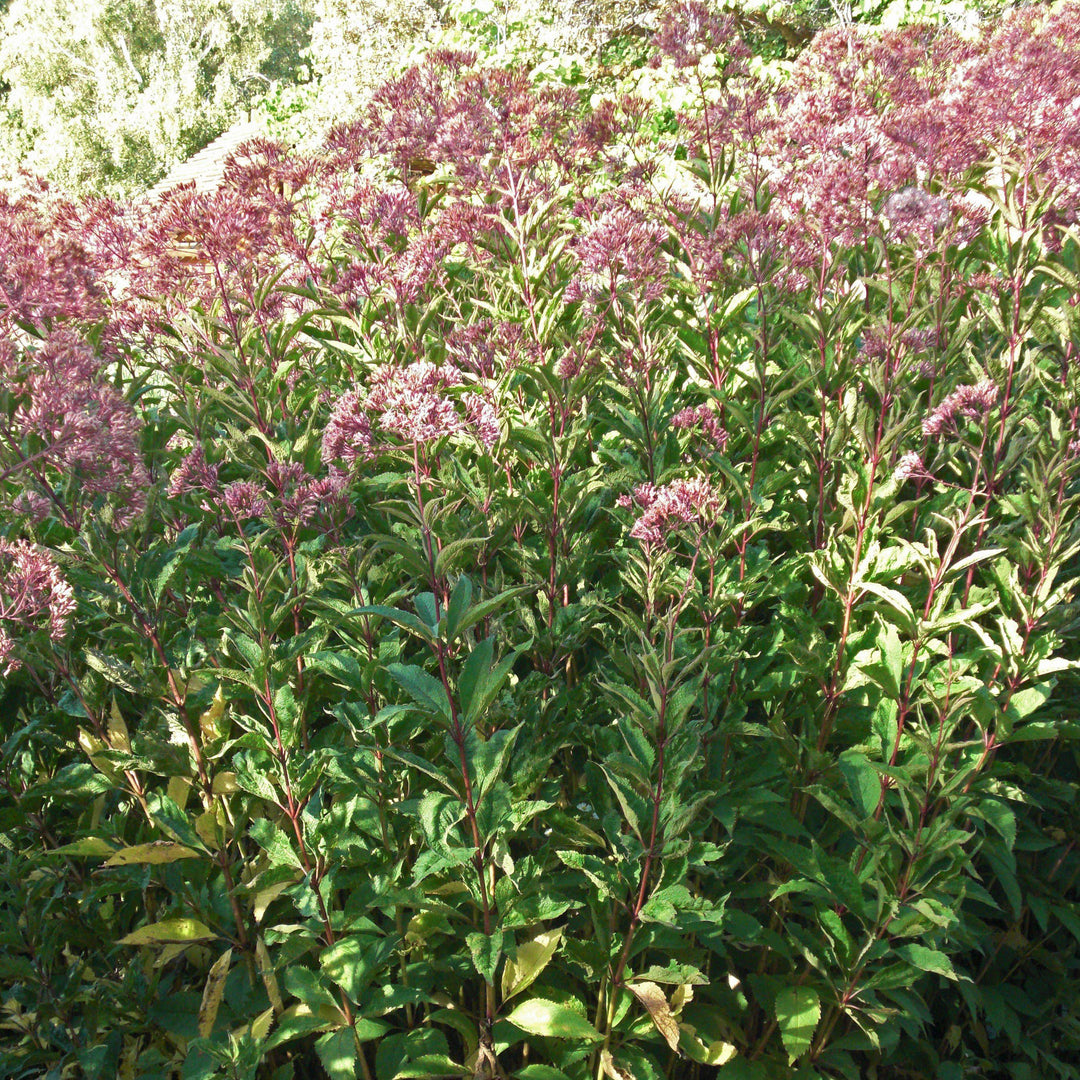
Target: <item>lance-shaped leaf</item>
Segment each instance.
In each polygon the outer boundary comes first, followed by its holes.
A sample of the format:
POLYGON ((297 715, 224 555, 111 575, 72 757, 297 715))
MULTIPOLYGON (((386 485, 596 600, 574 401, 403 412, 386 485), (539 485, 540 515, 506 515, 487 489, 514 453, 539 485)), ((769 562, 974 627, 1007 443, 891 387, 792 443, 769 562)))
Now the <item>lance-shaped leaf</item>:
POLYGON ((679 1046, 679 1025, 671 1010, 665 994, 659 984, 643 981, 625 984, 627 988, 647 1010, 654 1024, 671 1049, 677 1051, 679 1046))
POLYGON ((160 921, 140 928, 120 939, 119 944, 136 946, 178 943, 190 943, 215 939, 216 935, 211 929, 199 920, 191 918, 174 918, 160 921))
POLYGON ((513 959, 508 958, 503 969, 501 986, 503 1001, 511 998, 531 985, 548 964, 557 949, 562 936, 562 927, 552 930, 539 932, 530 939, 519 944, 513 959))
POLYGON ((514 1025, 533 1035, 567 1039, 599 1041, 602 1037, 589 1021, 569 1006, 541 998, 534 998, 517 1006, 507 1018, 514 1025))
POLYGON ((415 665, 406 665, 394 663, 386 667, 390 674, 424 712, 441 716, 449 723, 451 719, 450 703, 442 682, 415 665))
POLYGON ((117 850, 105 862, 104 866, 118 866, 139 864, 160 865, 171 863, 182 859, 199 857, 199 852, 185 845, 168 841, 154 841, 117 850))
POLYGON ((232 958, 232 948, 222 954, 209 970, 198 1014, 198 1030, 201 1037, 208 1037, 211 1033, 216 1020, 232 958))

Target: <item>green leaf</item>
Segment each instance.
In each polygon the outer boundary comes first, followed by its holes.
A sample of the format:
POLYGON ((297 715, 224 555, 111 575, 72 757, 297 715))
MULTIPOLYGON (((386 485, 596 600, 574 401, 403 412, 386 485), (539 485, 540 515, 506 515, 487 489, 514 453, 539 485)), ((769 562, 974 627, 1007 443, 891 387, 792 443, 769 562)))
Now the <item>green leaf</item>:
POLYGON ((49 856, 85 856, 98 857, 111 855, 116 849, 104 839, 96 837, 88 837, 81 840, 56 848, 45 850, 42 854, 49 856))
POLYGON ((105 862, 104 866, 120 866, 137 864, 160 865, 171 863, 182 859, 199 857, 200 853, 185 845, 167 841, 154 841, 117 850, 105 862))
POLYGON ((135 946, 148 945, 189 943, 216 939, 217 935, 207 926, 199 920, 191 918, 175 918, 164 920, 141 927, 119 940, 118 944, 135 946))
POLYGON ((458 693, 462 710, 467 716, 470 711, 470 706, 478 687, 489 671, 493 660, 494 648, 494 639, 488 638, 476 643, 462 667, 458 679, 458 693))
POLYGON ((317 1040, 315 1045, 318 1057, 331 1080, 356 1080, 357 1051, 351 1029, 346 1026, 336 1031, 328 1033, 317 1040))
POLYGON ((397 935, 393 934, 378 938, 356 935, 343 938, 322 952, 320 959, 320 965, 323 972, 338 985, 355 1004, 361 1004, 365 992, 381 969, 386 966, 393 957, 398 944, 397 935))
POLYGON ((541 998, 534 998, 517 1006, 506 1019, 529 1034, 567 1039, 581 1039, 598 1042, 602 1037, 592 1024, 569 1006, 541 998))
POLYGON ((367 605, 353 610, 350 614, 357 615, 376 615, 384 618, 416 634, 429 644, 434 644, 435 638, 431 628, 414 614, 396 608, 380 605, 367 605))
POLYGON ((513 958, 508 957, 503 969, 501 985, 502 1000, 507 1000, 530 986, 549 963, 557 948, 562 936, 562 927, 548 931, 542 931, 536 934, 532 938, 517 945, 513 958))
POLYGON ((138 672, 129 665, 112 657, 107 656, 95 649, 88 648, 84 651, 88 666, 102 674, 111 683, 120 687, 130 693, 138 694, 143 681, 138 672))
POLYGON ((445 1078, 470 1076, 470 1072, 447 1056, 442 1054, 425 1054, 406 1062, 394 1073, 393 1080, 441 1080, 445 1078))
POLYGON ((864 755, 854 751, 848 751, 841 755, 838 761, 838 767, 844 777, 860 818, 865 821, 874 813, 877 807, 881 791, 880 776, 864 755))
POLYGON ((441 716, 449 723, 451 719, 450 703, 442 682, 416 666, 394 663, 387 666, 388 672, 394 679, 425 712, 441 716))
POLYGON ((459 799, 436 792, 429 792, 422 800, 419 809, 419 819, 426 838, 431 848, 444 857, 454 859, 455 851, 448 841, 448 836, 461 819, 465 812, 459 799))
POLYGON ((777 993, 774 1006, 777 1021, 785 1048, 789 1055, 789 1065, 809 1050, 820 1018, 820 1001, 817 992, 808 987, 786 987, 777 993))
POLYGON ((477 802, 481 800, 501 777, 505 770, 513 750, 517 735, 520 730, 520 725, 512 729, 505 729, 493 732, 486 740, 481 739, 475 728, 471 730, 467 745, 469 756, 477 781, 477 802))
POLYGON ((897 954, 911 965, 920 970, 940 975, 955 981, 958 977, 947 955, 939 951, 917 944, 907 944, 896 949, 897 954))
POLYGON ((484 979, 487 984, 494 985, 495 975, 499 960, 502 956, 503 934, 502 930, 496 930, 489 934, 478 932, 472 932, 467 935, 467 942, 475 969, 484 979))
POLYGON ((451 644, 457 636, 457 630, 467 611, 471 602, 473 593, 472 583, 468 576, 463 574, 459 579, 453 591, 446 611, 444 623, 444 639, 451 644))

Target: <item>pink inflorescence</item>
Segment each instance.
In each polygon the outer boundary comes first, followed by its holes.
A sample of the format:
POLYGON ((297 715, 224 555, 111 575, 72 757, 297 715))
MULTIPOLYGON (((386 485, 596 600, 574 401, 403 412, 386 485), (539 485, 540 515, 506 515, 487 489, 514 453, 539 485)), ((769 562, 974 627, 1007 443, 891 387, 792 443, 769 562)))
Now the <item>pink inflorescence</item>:
POLYGON ((718 451, 723 452, 727 443, 728 435, 718 419, 712 406, 706 403, 695 408, 688 407, 675 414, 671 422, 675 429, 696 429, 705 441, 718 451))
MULTIPOLYGON (((130 406, 100 374, 103 362, 90 346, 65 330, 55 330, 40 349, 22 355, 11 349, 0 360, 0 370, 8 387, 16 391, 22 400, 7 420, 10 441, 17 444, 28 436, 42 441, 46 448, 39 457, 38 480, 53 486, 56 477, 44 478, 44 472, 59 471, 65 479, 76 481, 80 496, 112 495, 118 503, 112 523, 116 529, 126 529, 144 510, 149 479, 140 451, 141 424, 130 406)), ((38 498, 34 503, 44 515, 54 504, 38 498)))
POLYGON ((932 479, 931 475, 927 470, 919 453, 912 451, 904 454, 898 461, 893 473, 893 479, 899 483, 910 480, 932 479))
POLYGON ((719 500, 710 482, 701 476, 687 480, 679 479, 658 487, 648 482, 637 486, 632 495, 621 496, 618 501, 620 507, 638 507, 643 511, 631 529, 630 536, 648 546, 666 546, 668 538, 683 526, 696 523, 702 530, 710 523, 719 507, 719 500))
POLYGON ((406 444, 422 445, 445 437, 471 432, 486 449, 490 450, 499 438, 498 416, 490 398, 485 394, 473 392, 458 397, 446 393, 448 389, 463 386, 462 372, 451 364, 435 365, 427 361, 418 361, 406 367, 387 365, 375 370, 367 396, 355 390, 347 392, 336 402, 324 433, 322 457, 326 463, 342 460, 350 464, 371 458, 379 449, 377 435, 392 435, 406 444))
POLYGON ((50 640, 60 642, 66 634, 70 617, 76 609, 73 591, 57 566, 50 552, 25 541, 10 541, 0 538, 0 563, 7 567, 0 575, 0 664, 4 664, 3 675, 8 675, 20 666, 20 661, 13 654, 15 644, 7 628, 16 627, 31 631, 47 627, 50 640))
POLYGON ((946 397, 942 403, 926 416, 922 424, 923 435, 935 436, 954 428, 957 417, 976 420, 986 415, 997 404, 998 392, 996 384, 991 380, 984 380, 977 384, 960 386, 946 397))
POLYGON ((947 200, 915 186, 908 186, 894 193, 886 200, 882 213, 889 225, 890 231, 901 237, 910 237, 925 243, 949 225, 951 218, 950 206, 947 200))

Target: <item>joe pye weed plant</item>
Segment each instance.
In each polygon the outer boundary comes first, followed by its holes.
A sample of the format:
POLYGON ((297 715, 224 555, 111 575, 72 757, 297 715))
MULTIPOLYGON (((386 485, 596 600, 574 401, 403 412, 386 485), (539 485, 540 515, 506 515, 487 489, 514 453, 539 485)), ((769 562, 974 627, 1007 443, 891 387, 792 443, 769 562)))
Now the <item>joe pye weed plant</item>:
POLYGON ((1076 1076, 1076 609, 1080 397, 1077 385, 1079 8, 1021 8, 970 40, 940 28, 823 32, 780 88, 756 81, 731 23, 693 2, 672 8, 657 37, 657 59, 697 103, 658 141, 644 101, 582 101, 576 91, 442 50, 386 87, 310 159, 258 141, 235 158, 219 193, 178 189, 151 205, 65 201, 37 188, 0 204, 0 642, 3 742, 0 776, 0 1062, 5 1076, 570 1078, 1076 1076))

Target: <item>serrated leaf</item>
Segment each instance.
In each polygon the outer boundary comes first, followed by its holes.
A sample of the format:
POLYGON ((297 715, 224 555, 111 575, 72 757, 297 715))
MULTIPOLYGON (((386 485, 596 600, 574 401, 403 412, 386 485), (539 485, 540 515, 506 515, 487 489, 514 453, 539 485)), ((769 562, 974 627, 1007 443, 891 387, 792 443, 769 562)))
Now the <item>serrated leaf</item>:
POLYGON ((809 1050, 820 1018, 820 1000, 816 991, 808 987, 785 987, 777 993, 774 1004, 775 1015, 784 1045, 789 1055, 789 1065, 809 1050))
POLYGON ((111 705, 107 729, 107 737, 110 748, 114 750, 118 750, 128 753, 132 752, 128 728, 116 702, 115 695, 111 697, 111 705))
POLYGON ((357 1050, 351 1029, 347 1027, 326 1034, 315 1042, 316 1052, 323 1067, 332 1080, 356 1080, 357 1050))
POLYGON ((475 969, 489 985, 494 985, 495 973, 502 954, 503 934, 502 930, 496 930, 489 934, 478 932, 472 932, 467 935, 466 939, 475 969))
POLYGON ((84 653, 88 666, 101 674, 111 683, 132 694, 138 694, 141 678, 136 670, 129 665, 113 657, 108 656, 92 648, 87 648, 84 653))
POLYGON ((201 1037, 208 1038, 214 1027, 224 991, 232 956, 232 948, 223 953, 211 967, 208 973, 198 1014, 198 1030, 201 1037))
POLYGON ((200 732, 204 744, 221 738, 224 733, 221 728, 220 722, 224 715, 226 703, 222 685, 219 683, 209 708, 200 714, 199 720, 200 732))
POLYGON ((840 770, 843 775, 859 816, 864 821, 872 815, 877 808, 881 790, 880 776, 865 756, 852 750, 841 755, 837 763, 840 770))
POLYGON ((602 1037, 592 1024, 569 1006, 541 998, 534 998, 517 1006, 506 1019, 529 1034, 567 1039, 583 1039, 598 1042, 602 1037))
POLYGON ((415 665, 406 665, 394 663, 387 666, 387 670, 394 679, 425 712, 442 716, 448 723, 451 718, 451 708, 443 683, 415 665))
POLYGON ((502 997, 504 1001, 516 995, 531 985, 551 960, 561 940, 562 928, 537 933, 530 939, 518 944, 513 960, 508 957, 503 969, 501 984, 502 997))
POLYGON ((896 949, 896 953, 907 962, 920 970, 937 974, 956 981, 957 975, 948 956, 940 951, 917 944, 907 944, 896 949))
POLYGON ((261 935, 256 938, 255 953, 256 966, 269 998, 273 1011, 279 1014, 284 1011, 284 1004, 268 950, 264 940, 261 935))

